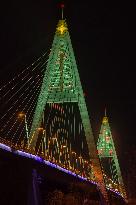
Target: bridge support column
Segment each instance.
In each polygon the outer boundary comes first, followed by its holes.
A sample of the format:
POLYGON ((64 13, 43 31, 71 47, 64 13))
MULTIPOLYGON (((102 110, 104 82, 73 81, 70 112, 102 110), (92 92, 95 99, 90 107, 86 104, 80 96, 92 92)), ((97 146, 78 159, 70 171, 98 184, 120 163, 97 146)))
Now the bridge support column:
POLYGON ((34 168, 32 171, 32 177, 30 186, 28 196, 28 205, 42 205, 41 201, 40 190, 39 191, 38 177, 37 172, 34 168))

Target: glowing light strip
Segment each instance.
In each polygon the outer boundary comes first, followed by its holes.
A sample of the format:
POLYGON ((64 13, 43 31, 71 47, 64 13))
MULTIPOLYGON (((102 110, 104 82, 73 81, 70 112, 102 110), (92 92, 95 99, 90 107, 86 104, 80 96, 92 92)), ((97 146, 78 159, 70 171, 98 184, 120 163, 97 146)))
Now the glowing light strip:
POLYGON ((13 149, 8 146, 4 144, 0 143, 0 148, 5 150, 19 155, 25 157, 30 158, 45 164, 52 167, 53 168, 55 168, 61 171, 74 176, 84 181, 87 181, 93 184, 97 185, 97 183, 93 181, 89 180, 88 179, 76 174, 71 171, 61 167, 59 165, 51 163, 52 162, 47 161, 40 157, 39 156, 24 152, 25 151, 17 150, 11 150, 13 149))

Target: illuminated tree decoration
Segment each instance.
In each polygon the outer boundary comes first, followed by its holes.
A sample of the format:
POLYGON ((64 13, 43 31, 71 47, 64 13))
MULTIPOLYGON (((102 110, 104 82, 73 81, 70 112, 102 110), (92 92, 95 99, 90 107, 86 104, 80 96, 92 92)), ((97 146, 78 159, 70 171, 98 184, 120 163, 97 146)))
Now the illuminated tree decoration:
MULTIPOLYGON (((86 151, 88 154, 88 160, 91 161, 92 159, 93 168, 93 172, 98 183, 99 188, 104 197, 103 197, 107 202, 107 193, 104 182, 101 168, 93 135, 92 131, 89 117, 85 101, 82 87, 78 71, 74 54, 66 22, 63 18, 58 22, 54 39, 48 61, 47 67, 45 67, 45 71, 41 88, 38 98, 34 114, 30 131, 29 140, 29 150, 35 150, 36 144, 38 140, 38 135, 37 128, 41 126, 43 114, 46 110, 49 104, 55 103, 55 109, 59 108, 58 104, 62 104, 61 109, 62 111, 65 106, 66 113, 62 114, 61 118, 65 118, 63 125, 56 131, 57 135, 57 141, 53 142, 51 139, 51 132, 53 135, 53 129, 56 129, 55 123, 59 124, 63 123, 61 119, 57 118, 52 119, 51 123, 50 132, 47 137, 54 151, 49 150, 50 160, 58 153, 58 162, 62 162, 63 158, 67 160, 62 164, 66 167, 66 162, 71 167, 77 171, 77 167, 79 167, 79 163, 85 166, 82 159, 71 155, 70 157, 76 165, 71 166, 68 157, 69 153, 67 149, 61 150, 59 154, 57 150, 58 143, 63 144, 64 140, 66 144, 69 140, 75 140, 76 145, 78 144, 77 149, 79 146, 79 141, 80 139, 76 141, 78 134, 75 128, 76 121, 75 118, 69 119, 70 114, 74 115, 73 107, 77 106, 78 110, 79 118, 81 119, 82 127, 85 138, 84 142, 87 144, 86 151), (69 133, 68 138, 65 132, 65 126, 67 123, 67 129, 69 129, 69 133), (71 126, 70 122, 73 122, 73 126, 71 126), (59 135, 66 136, 63 138, 59 135), (69 104, 69 107, 66 105, 69 104), (67 116, 64 115, 67 113, 67 116), (71 105, 74 104, 74 106, 71 105)), ((67 148, 71 151, 71 146, 67 148)), ((92 174, 90 168, 90 177, 92 174)), ((56 110, 56 118, 58 114, 56 110)))
POLYGON ((114 151, 112 138, 110 129, 107 116, 106 115, 103 119, 101 129, 99 136, 98 142, 97 145, 98 153, 100 157, 110 157, 114 155, 114 151))
POLYGON ((105 180, 106 186, 120 192, 125 199, 126 197, 126 193, 122 177, 116 152, 112 136, 111 130, 109 125, 108 118, 106 115, 106 111, 105 113, 105 115, 103 118, 99 136, 98 140, 97 145, 98 154, 100 159, 101 165, 103 169, 105 180))

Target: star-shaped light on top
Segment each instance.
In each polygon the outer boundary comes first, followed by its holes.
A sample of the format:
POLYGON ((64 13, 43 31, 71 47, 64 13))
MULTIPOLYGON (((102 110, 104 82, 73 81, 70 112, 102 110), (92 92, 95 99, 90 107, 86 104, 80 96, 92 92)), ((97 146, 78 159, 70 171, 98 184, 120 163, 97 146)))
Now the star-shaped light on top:
POLYGON ((105 115, 105 117, 103 117, 102 123, 106 124, 107 122, 108 124, 108 119, 105 115))
POLYGON ((65 20, 60 20, 58 24, 56 32, 58 33, 56 34, 61 34, 62 35, 68 30, 65 20))

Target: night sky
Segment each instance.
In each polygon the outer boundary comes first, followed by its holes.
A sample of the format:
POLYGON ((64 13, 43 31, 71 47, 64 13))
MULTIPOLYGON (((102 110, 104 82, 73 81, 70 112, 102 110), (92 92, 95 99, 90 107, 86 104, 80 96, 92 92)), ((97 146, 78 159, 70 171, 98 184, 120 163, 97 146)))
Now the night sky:
MULTIPOLYGON (((135 134, 136 124, 135 120, 136 116, 135 71, 135 40, 134 25, 135 27, 133 4, 130 10, 128 5, 123 4, 123 8, 116 6, 94 5, 87 1, 65 1, 65 6, 64 15, 67 21, 77 63, 81 81, 83 88, 90 117, 95 138, 97 139, 102 118, 104 114, 105 105, 106 106, 110 124, 114 138, 116 147, 122 164, 124 164, 124 153, 128 152, 136 143, 136 138, 135 134)), ((5 3, 1 5, 0 30, 0 48, 1 52, 0 71, 0 78, 2 81, 13 76, 20 68, 20 67, 33 62, 38 57, 51 47, 57 23, 61 15, 59 7, 59 1, 47 0, 39 0, 37 1, 11 1, 13 2, 4 1, 5 3)))

